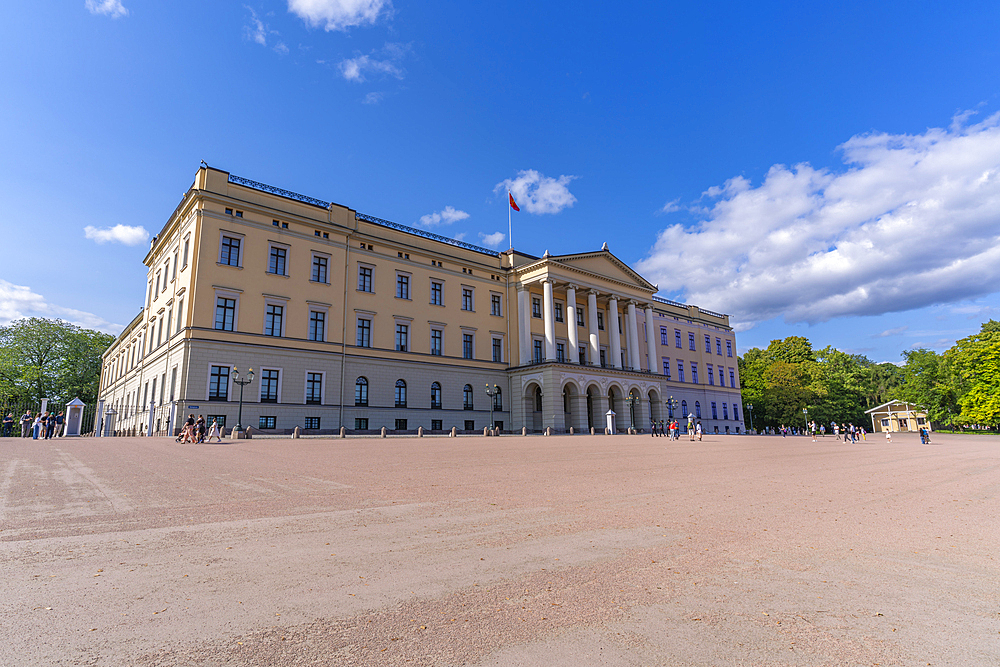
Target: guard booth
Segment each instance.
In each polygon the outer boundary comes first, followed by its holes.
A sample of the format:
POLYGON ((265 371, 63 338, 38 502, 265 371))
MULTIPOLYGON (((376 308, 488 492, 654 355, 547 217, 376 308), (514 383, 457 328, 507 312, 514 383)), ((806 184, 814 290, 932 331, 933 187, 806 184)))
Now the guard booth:
POLYGON ((608 433, 612 435, 616 434, 616 413, 612 410, 609 409, 607 413, 605 413, 607 424, 607 429, 608 433))
POLYGON ((83 412, 85 405, 79 398, 75 398, 66 405, 65 426, 64 437, 77 437, 81 435, 81 431, 83 416, 83 412))

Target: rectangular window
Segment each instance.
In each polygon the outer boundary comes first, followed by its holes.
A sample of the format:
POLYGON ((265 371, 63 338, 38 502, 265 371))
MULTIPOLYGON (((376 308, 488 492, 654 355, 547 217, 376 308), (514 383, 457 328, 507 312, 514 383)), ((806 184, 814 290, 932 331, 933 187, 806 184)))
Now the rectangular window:
POLYGON ((715 382, 714 381, 714 370, 712 364, 707 364, 706 371, 707 369, 708 383, 710 386, 714 386, 715 382))
POLYGON ((161 274, 159 271, 156 273, 156 277, 155 281, 156 285, 154 292, 154 301, 158 298, 159 293, 161 290, 160 286, 161 284, 161 274))
POLYGON ((209 396, 209 401, 228 401, 228 392, 229 374, 230 370, 228 366, 212 366, 210 373, 209 396))
POLYGON ((233 331, 235 318, 236 300, 224 297, 217 297, 215 324, 215 330, 233 331))
POLYGON ((369 426, 368 427, 369 422, 368 418, 355 418, 355 430, 368 430, 369 426))
POLYGON ((306 393, 305 400, 306 404, 312 404, 319 405, 322 401, 322 381, 323 377, 322 373, 309 372, 306 376, 306 393))
POLYGON ((271 336, 282 336, 283 310, 283 306, 268 304, 266 307, 265 318, 264 335, 271 336))
POLYGON ((473 290, 469 288, 462 288, 462 310, 467 311, 474 311, 473 294, 473 290))
POLYGON ((167 338, 168 340, 170 336, 170 332, 172 321, 172 317, 173 309, 172 307, 167 311, 166 324, 165 328, 167 338))
POLYGON ((175 400, 175 394, 177 375, 177 367, 175 366, 171 372, 171 378, 169 398, 171 402, 175 400))
POLYGON ((316 430, 320 429, 320 417, 304 417, 304 428, 316 430))
POLYGON ((492 338, 492 357, 493 361, 498 363, 502 361, 502 339, 498 338, 492 338))
POLYGON ((407 388, 405 382, 402 380, 398 380, 395 385, 395 407, 407 407, 407 388))
POLYGON ((206 415, 206 423, 210 426, 213 421, 216 422, 220 429, 224 429, 226 422, 226 415, 206 415))
POLYGON ((368 389, 367 378, 359 377, 355 385, 355 406, 359 406, 363 407, 368 406, 368 389))
POLYGON ((715 401, 712 401, 711 404, 712 419, 718 419, 717 409, 717 405, 715 401))
POLYGON ((491 294, 491 315, 498 316, 502 316, 501 303, 501 295, 497 294, 491 294))
POLYGON ((579 348, 579 362, 582 366, 586 364, 586 356, 587 346, 582 344, 579 348))
POLYGON ((537 297, 532 297, 532 317, 537 318, 542 318, 541 305, 541 300, 537 297))
POLYGON ((163 284, 163 290, 166 291, 167 285, 170 278, 170 261, 171 260, 167 259, 164 266, 163 275, 164 279, 163 284))
POLYGON ((401 351, 406 352, 408 349, 408 325, 398 324, 396 326, 396 332, 395 347, 396 351, 401 351))
POLYGON ((463 333, 463 358, 468 359, 473 359, 473 335, 471 334, 463 333))
POLYGON ((442 356, 443 352, 443 333, 441 330, 431 329, 431 345, 430 354, 434 356, 442 356))
POLYGON ((724 420, 728 420, 729 419, 728 414, 728 406, 726 402, 723 402, 722 405, 723 418, 724 420))
POLYGON ((735 403, 733 406, 733 417, 734 421, 739 421, 739 408, 735 403))
POLYGON ((675 345, 678 349, 682 348, 681 336, 681 332, 679 329, 675 329, 675 345))
POLYGON ((314 255, 313 257, 312 272, 312 280, 315 282, 324 283, 328 283, 328 258, 314 255))
POLYGON ((604 323, 603 312, 604 311, 600 310, 597 312, 598 328, 600 330, 604 330, 604 323))
POLYGON ((431 420, 431 430, 435 431, 439 431, 443 430, 443 420, 435 419, 437 420, 431 420))
POLYGON ((692 382, 696 384, 699 382, 698 377, 698 367, 697 363, 693 362, 692 361, 691 366, 692 382))
POLYGON ((728 340, 726 341, 727 357, 733 357, 732 348, 732 342, 728 340))
POLYGON ((276 428, 276 416, 259 416, 259 429, 264 430, 271 430, 276 428))
POLYGON ((358 291, 368 292, 372 292, 372 275, 373 271, 371 267, 359 266, 358 281, 358 291))
POLYGON ((720 337, 715 339, 716 345, 716 350, 718 355, 721 356, 722 354, 722 348, 721 341, 720 337))
POLYGON ((720 367, 719 370, 719 385, 724 387, 725 385, 724 371, 722 367, 720 367))
POLYGON ((269 273, 280 275, 287 275, 286 265, 287 255, 287 249, 278 247, 272 246, 270 250, 269 265, 269 273))
POLYGON ((325 319, 326 313, 322 311, 310 311, 310 315, 308 336, 309 340, 316 341, 325 341, 325 319))
POLYGON ((176 322, 176 332, 180 332, 183 326, 183 320, 184 300, 180 299, 178 307, 178 318, 176 322))
POLYGON ((472 431, 476 429, 475 428, 474 420, 465 420, 464 423, 465 428, 464 430, 468 431, 472 431))
POLYGON ((582 308, 578 306, 576 309, 576 318, 578 327, 585 327, 584 313, 582 308))
POLYGON ((173 270, 171 280, 175 280, 177 275, 178 267, 178 260, 179 252, 175 250, 173 261, 173 270))
POLYGON ((695 338, 695 334, 692 332, 688 332, 689 348, 692 352, 696 350, 695 338))
POLYGON ((225 265, 236 266, 240 266, 240 253, 241 239, 233 237, 222 236, 222 246, 220 258, 220 263, 225 265))
POLYGON ((704 336, 705 346, 705 351, 707 354, 711 354, 711 338, 708 334, 704 336))
POLYGON ((278 390, 279 370, 262 370, 260 376, 260 402, 265 403, 278 403, 278 390))
POLYGON ((565 362, 565 345, 562 343, 556 343, 556 357, 557 361, 561 362, 565 362))
POLYGON ((357 334, 356 343, 357 347, 371 348, 371 319, 358 318, 357 323, 357 334))
POLYGON ((685 377, 684 362, 678 359, 677 365, 679 382, 685 382, 685 377))
POLYGON ((430 303, 433 305, 443 305, 443 283, 431 281, 431 298, 430 303))
POLYGON ((670 358, 663 358, 662 361, 663 370, 663 374, 666 378, 670 379, 671 375, 670 358))
POLYGON ((162 342, 163 324, 163 319, 161 316, 158 321, 156 343, 156 347, 160 346, 162 342))
POLYGON ((409 280, 409 276, 401 274, 397 274, 396 287, 396 297, 402 299, 410 299, 409 280))
POLYGON ((535 363, 539 363, 543 361, 542 341, 538 340, 533 340, 533 360, 535 363))
POLYGON ((563 309, 563 304, 558 302, 554 303, 554 312, 555 310, 554 318, 556 322, 564 322, 563 309))
POLYGON ((394 429, 398 431, 403 430, 407 430, 407 419, 395 419, 395 424, 394 429))
POLYGON ((729 369, 730 387, 734 388, 736 387, 735 378, 735 374, 734 369, 731 368, 729 369))
POLYGON ((183 266, 185 269, 188 264, 189 250, 189 243, 190 243, 189 239, 185 239, 183 253, 183 266))
POLYGON ((601 367, 605 367, 607 366, 606 357, 606 350, 601 348, 600 353, 600 365, 601 367))
POLYGON ((665 346, 669 345, 668 329, 665 327, 660 327, 661 345, 665 346))

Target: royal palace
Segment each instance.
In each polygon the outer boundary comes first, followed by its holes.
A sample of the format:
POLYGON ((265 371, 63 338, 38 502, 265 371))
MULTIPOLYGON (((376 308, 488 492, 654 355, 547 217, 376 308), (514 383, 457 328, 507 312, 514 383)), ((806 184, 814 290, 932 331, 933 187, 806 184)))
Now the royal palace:
POLYGON ((204 166, 153 242, 143 262, 148 267, 144 306, 104 356, 100 393, 109 431, 174 434, 190 412, 231 429, 238 421, 256 432, 287 433, 298 427, 302 433, 388 431, 481 431, 492 419, 502 431, 604 431, 608 410, 616 412, 617 429, 649 430, 650 421, 693 416, 709 434, 744 432, 735 338, 728 316, 655 296, 657 288, 612 254, 608 247, 579 254, 533 256, 514 250, 498 252, 363 214, 341 205, 279 189, 204 166))

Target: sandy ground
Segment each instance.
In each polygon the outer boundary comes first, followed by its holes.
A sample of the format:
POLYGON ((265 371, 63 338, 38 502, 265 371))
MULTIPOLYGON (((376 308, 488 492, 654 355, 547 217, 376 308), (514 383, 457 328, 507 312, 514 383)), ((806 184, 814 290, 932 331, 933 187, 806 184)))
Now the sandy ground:
POLYGON ((3 570, 1 665, 444 665, 505 666, 774 665, 1000 665, 1000 438, 938 435, 930 446, 903 435, 850 445, 831 438, 711 436, 698 443, 645 436, 264 440, 195 446, 158 438, 118 439, 0 440, 0 561, 3 570))

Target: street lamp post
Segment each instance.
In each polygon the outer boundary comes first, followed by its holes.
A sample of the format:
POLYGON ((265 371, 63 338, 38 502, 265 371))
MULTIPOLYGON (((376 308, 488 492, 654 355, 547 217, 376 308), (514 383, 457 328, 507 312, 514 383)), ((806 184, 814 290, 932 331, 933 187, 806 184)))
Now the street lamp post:
POLYGON ((495 426, 494 417, 494 397, 500 392, 500 388, 495 384, 493 385, 487 384, 485 390, 490 400, 490 431, 492 432, 495 426))
POLYGON ((752 404, 747 404, 747 410, 749 415, 750 421, 751 432, 753 432, 752 412, 753 406, 752 404))
POLYGON ((240 386, 240 394, 237 424, 234 428, 234 433, 243 433, 244 429, 241 423, 242 421, 242 414, 243 392, 244 387, 253 381, 254 375, 252 368, 250 368, 246 378, 240 380, 240 375, 238 369, 234 366, 232 378, 234 383, 240 386))
POLYGON ((630 395, 625 399, 625 401, 629 407, 630 423, 630 428, 635 430, 634 417, 634 407, 638 404, 641 399, 637 396, 630 395))
POLYGON ((668 410, 668 419, 672 419, 672 414, 674 410, 678 409, 679 405, 679 401, 671 395, 665 403, 668 410))
POLYGON ((807 433, 810 431, 808 419, 808 412, 807 408, 804 407, 802 410, 803 414, 804 414, 805 426, 807 433))

